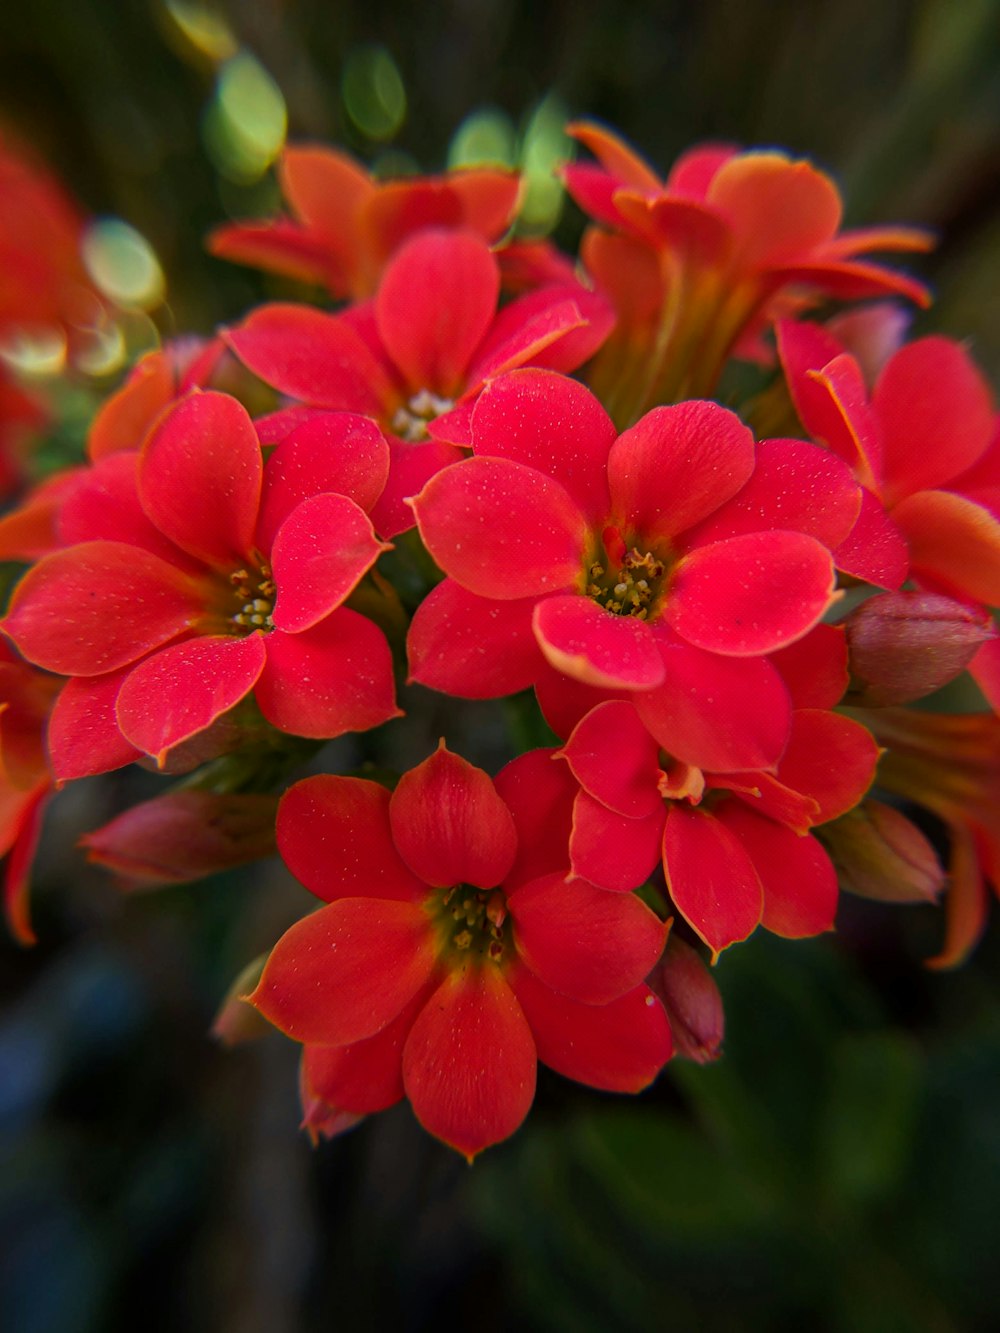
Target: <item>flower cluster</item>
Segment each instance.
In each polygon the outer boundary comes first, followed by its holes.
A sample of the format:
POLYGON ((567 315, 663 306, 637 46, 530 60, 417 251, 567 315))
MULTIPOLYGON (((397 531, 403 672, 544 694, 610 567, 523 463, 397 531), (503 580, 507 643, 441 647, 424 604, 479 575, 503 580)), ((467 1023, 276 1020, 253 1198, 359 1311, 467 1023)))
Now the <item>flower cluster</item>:
POLYGON ((304 1126, 327 1137, 406 1098, 422 1126, 469 1158, 515 1131, 534 1100, 537 1063, 597 1089, 639 1092, 671 1058, 715 1059, 723 1037, 722 1003, 709 965, 759 927, 792 940, 834 929, 840 889, 895 902, 936 901, 946 877, 913 812, 922 806, 952 830, 947 939, 937 965, 963 958, 985 923, 987 884, 1000 882, 1000 720, 987 711, 963 718, 906 707, 960 676, 1000 709, 1000 436, 991 391, 965 348, 940 336, 904 343, 899 301, 927 304, 926 288, 870 254, 926 249, 926 234, 902 226, 843 232, 837 186, 807 161, 715 144, 690 151, 662 179, 611 131, 586 123, 571 130, 597 160, 565 166, 566 189, 590 217, 576 266, 547 243, 518 238, 518 179, 493 169, 383 183, 332 149, 288 148, 279 173, 290 216, 223 227, 210 241, 217 255, 325 287, 329 300, 261 305, 208 340, 182 340, 147 355, 93 419, 86 458, 28 493, 0 522, 0 556, 26 563, 1 624, 0 719, 7 922, 28 943, 27 876, 41 817, 55 786, 138 762, 185 781, 85 836, 87 853, 131 884, 176 883, 277 852, 321 905, 292 926, 238 984, 216 1027, 229 1040, 246 1029, 247 1003, 300 1045, 304 1126), (493 777, 444 744, 401 774, 363 736, 425 706, 429 690, 457 701, 515 697, 537 748, 524 747, 493 777), (300 777, 323 742, 349 732, 378 767, 300 777), (752 363, 757 387, 745 400, 716 401, 721 374, 736 360, 752 363))

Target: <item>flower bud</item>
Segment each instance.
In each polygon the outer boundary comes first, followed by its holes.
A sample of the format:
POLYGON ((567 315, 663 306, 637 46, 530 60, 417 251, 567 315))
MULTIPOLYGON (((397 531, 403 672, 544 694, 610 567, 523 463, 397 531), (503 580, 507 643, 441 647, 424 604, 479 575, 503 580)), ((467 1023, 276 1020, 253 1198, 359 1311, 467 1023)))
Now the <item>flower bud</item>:
POLYGON ((708 968, 696 950, 672 934, 659 961, 647 983, 661 1000, 666 1011, 673 1036, 676 1055, 702 1064, 719 1058, 724 1032, 724 1017, 721 996, 708 968))
POLYGON ((246 1002, 246 996, 251 993, 259 981, 268 955, 262 954, 242 969, 230 986, 225 998, 219 1008, 210 1030, 212 1035, 226 1047, 232 1047, 257 1038, 272 1030, 272 1026, 253 1006, 246 1002))
POLYGON ((129 888, 149 888, 165 884, 187 882, 274 854, 277 796, 265 794, 220 794, 197 790, 175 791, 136 806, 80 840, 90 860, 121 874, 129 888))
POLYGON ((851 702, 880 707, 908 702, 924 697, 952 680, 966 667, 982 644, 996 637, 996 628, 987 612, 939 594, 914 591, 889 592, 869 598, 843 621, 847 636, 852 677, 851 702))
POLYGON ((816 832, 830 852, 842 888, 864 898, 896 903, 935 902, 944 888, 945 874, 933 848, 925 836, 908 818, 892 807, 871 799, 816 832))

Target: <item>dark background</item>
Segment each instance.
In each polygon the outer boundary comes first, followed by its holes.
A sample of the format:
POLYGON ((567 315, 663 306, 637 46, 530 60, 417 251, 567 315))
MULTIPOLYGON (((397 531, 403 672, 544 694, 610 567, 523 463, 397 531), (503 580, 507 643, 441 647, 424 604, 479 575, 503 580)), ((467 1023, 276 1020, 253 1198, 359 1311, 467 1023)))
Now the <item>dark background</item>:
MULTIPOLYGON (((634 1101, 591 1093, 544 1072, 528 1126, 469 1169, 397 1108, 313 1153, 297 1128, 294 1047, 276 1035, 227 1054, 205 1036, 229 980, 309 903, 277 865, 159 894, 124 897, 72 847, 77 836, 158 783, 132 771, 63 792, 49 820, 37 877, 38 948, 27 952, 0 940, 0 1327, 24 1333, 191 1329, 238 1333, 339 1329, 772 1330, 891 1333, 994 1330, 1000 1321, 995 1212, 1000 1182, 1000 942, 995 927, 964 970, 939 975, 921 967, 940 942, 939 912, 844 901, 837 936, 796 944, 761 936, 728 952, 716 969, 728 1016, 725 1060, 709 1068, 673 1065, 655 1088, 634 1101)), ((463 0, 432 6, 244 0, 221 6, 134 0, 36 0, 3 8, 0 24, 0 117, 49 160, 90 213, 124 218, 149 240, 166 275, 167 302, 150 312, 158 332, 207 331, 263 297, 293 289, 205 256, 201 238, 218 221, 267 210, 275 189, 234 146, 222 89, 234 69, 287 114, 289 137, 333 140, 382 168, 442 169, 467 116, 493 108, 490 124, 515 145, 547 146, 561 112, 607 118, 662 169, 689 143, 707 137, 786 146, 835 172, 853 223, 901 219, 936 227, 941 248, 921 265, 938 302, 916 325, 967 338, 994 383, 1000 360, 1000 5, 994 0, 724 0, 536 5, 463 0)), ((447 710, 431 722, 462 752, 494 769, 510 752, 495 711, 447 710)), ((582 220, 567 208, 556 235, 571 246, 582 220)))

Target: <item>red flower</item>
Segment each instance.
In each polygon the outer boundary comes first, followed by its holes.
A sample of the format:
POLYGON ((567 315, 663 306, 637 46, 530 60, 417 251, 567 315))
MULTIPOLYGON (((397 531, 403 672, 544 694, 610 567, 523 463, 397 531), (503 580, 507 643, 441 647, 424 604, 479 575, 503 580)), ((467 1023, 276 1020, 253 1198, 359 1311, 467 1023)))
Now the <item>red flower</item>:
POLYGON ((266 719, 281 730, 316 738, 372 727, 396 715, 389 648, 380 629, 342 604, 383 549, 365 512, 378 496, 388 465, 386 445, 374 424, 349 414, 332 414, 305 424, 278 447, 264 467, 255 427, 237 400, 215 392, 194 393, 166 412, 139 453, 115 452, 100 460, 60 506, 59 523, 64 546, 32 567, 16 589, 4 627, 28 659, 72 678, 61 694, 50 736, 56 773, 62 778, 100 771, 131 759, 130 747, 158 757, 203 730, 252 691, 266 719))
POLYGON ((304 1044, 308 1088, 328 1107, 355 1115, 380 1110, 406 1095, 423 1126, 469 1157, 514 1132, 533 1102, 537 1059, 573 1079, 601 1088, 633 1092, 647 1085, 671 1053, 669 1030, 661 1007, 642 981, 660 955, 668 928, 637 898, 565 881, 565 874, 513 874, 516 862, 527 866, 518 823, 488 776, 442 747, 389 792, 374 782, 330 776, 308 778, 289 789, 278 812, 278 847, 293 873, 328 905, 294 925, 275 946, 251 1001, 284 1032, 304 1044))
MULTIPOLYGON (((357 411, 376 418, 388 436, 391 461, 389 482, 373 514, 378 530, 392 537, 412 526, 412 514, 403 503, 442 467, 461 458, 468 442, 471 405, 487 379, 526 363, 570 371, 589 357, 607 334, 612 319, 606 303, 578 283, 549 285, 515 300, 498 312, 500 277, 497 262, 484 241, 470 232, 431 230, 407 242, 388 264, 374 300, 334 317, 305 306, 273 305, 260 308, 225 336, 247 367, 281 392, 309 406, 357 411)), ((303 412, 295 408, 263 425, 273 439, 303 412)))
POLYGON ((574 725, 562 750, 536 752, 566 763, 546 765, 533 758, 537 799, 544 805, 553 843, 568 840, 571 871, 608 890, 632 890, 661 862, 676 909, 715 953, 750 934, 759 923, 781 936, 804 937, 832 928, 837 899, 836 875, 825 852, 809 831, 855 806, 872 782, 879 750, 867 729, 830 711, 846 684, 843 632, 821 625, 807 640, 776 656, 794 705, 789 740, 774 771, 717 773, 679 760, 671 751, 670 730, 650 730, 630 699, 608 700, 592 708, 574 725))
POLYGON ((464 228, 493 243, 512 223, 519 196, 519 180, 513 172, 492 168, 451 172, 441 177, 417 177, 379 183, 353 159, 339 151, 315 145, 287 146, 279 163, 279 180, 294 217, 281 217, 265 223, 237 223, 217 229, 208 240, 211 251, 221 257, 326 286, 335 298, 363 298, 374 292, 386 263, 409 237, 429 227, 464 228))
POLYGON ((438 473, 412 503, 426 547, 448 576, 421 605, 410 629, 409 649, 412 679, 462 697, 489 698, 523 689, 556 671, 591 686, 634 692, 635 707, 654 733, 668 732, 670 751, 685 762, 718 771, 771 767, 788 739, 789 707, 785 686, 765 655, 803 636, 834 600, 830 551, 850 528, 857 512, 858 489, 841 463, 797 441, 773 440, 755 446, 751 433, 732 413, 711 402, 692 402, 656 409, 619 437, 601 405, 582 385, 552 373, 524 369, 494 381, 479 398, 473 416, 474 457, 438 473))
POLYGON ((873 250, 923 250, 930 244, 927 234, 914 228, 886 227, 840 232, 842 205, 835 183, 809 163, 772 151, 740 151, 729 145, 704 145, 681 157, 664 182, 611 131, 592 123, 569 128, 597 157, 600 164, 576 163, 564 168, 567 187, 580 206, 606 228, 590 228, 580 250, 587 269, 616 306, 620 325, 591 368, 591 380, 616 419, 626 424, 654 403, 710 394, 735 343, 748 341, 766 322, 812 303, 818 293, 849 298, 898 293, 926 305, 926 288, 908 277, 857 257, 873 250))
POLYGON ((60 683, 18 660, 0 640, 0 856, 8 856, 3 888, 3 911, 9 930, 22 945, 36 942, 28 911, 29 873, 39 839, 44 812, 53 787, 45 752, 45 726, 60 683))

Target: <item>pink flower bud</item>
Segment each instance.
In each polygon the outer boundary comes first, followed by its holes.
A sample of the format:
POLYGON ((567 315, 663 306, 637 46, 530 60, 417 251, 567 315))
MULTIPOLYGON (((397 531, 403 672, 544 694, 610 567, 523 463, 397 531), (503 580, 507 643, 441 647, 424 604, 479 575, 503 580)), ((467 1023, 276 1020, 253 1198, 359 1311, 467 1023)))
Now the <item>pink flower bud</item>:
POLYGON ((232 1047, 257 1038, 272 1030, 271 1026, 255 1008, 246 1002, 246 997, 257 985, 268 955, 262 954, 244 967, 234 980, 217 1012, 211 1028, 211 1035, 227 1047, 232 1047))
POLYGON ((853 681, 851 700, 870 706, 886 706, 920 699, 954 679, 968 664, 981 645, 997 635, 988 612, 939 594, 911 591, 879 594, 866 601, 845 620, 853 681))
POLYGON ((837 870, 841 888, 866 898, 893 903, 936 902, 943 888, 946 875, 929 841, 909 819, 894 808, 876 800, 869 800, 819 831, 837 870))
POLYGON ((81 838, 89 859, 103 865, 123 876, 129 888, 149 888, 165 884, 187 882, 273 854, 275 850, 274 831, 278 797, 265 794, 219 794, 197 790, 172 792, 132 807, 103 827, 81 838))
POLYGON ((696 950, 672 934, 659 961, 647 982, 663 1003, 672 1031, 676 1055, 702 1064, 719 1058, 724 1032, 724 1014, 719 990, 707 966, 696 950))

